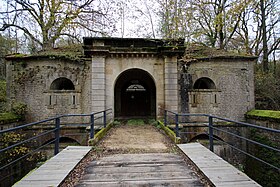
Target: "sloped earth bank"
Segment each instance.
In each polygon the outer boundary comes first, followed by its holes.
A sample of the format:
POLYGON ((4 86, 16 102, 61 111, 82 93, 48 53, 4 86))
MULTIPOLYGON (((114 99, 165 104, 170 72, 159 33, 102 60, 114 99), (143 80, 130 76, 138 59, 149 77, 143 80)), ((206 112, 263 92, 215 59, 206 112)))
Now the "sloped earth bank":
MULTIPOLYGON (((80 180, 83 179, 87 171, 86 167, 91 166, 93 161, 98 161, 102 162, 102 158, 106 158, 116 154, 132 154, 155 153, 171 153, 176 155, 180 154, 175 145, 171 142, 169 138, 165 136, 162 132, 153 125, 143 124, 137 125, 127 122, 116 126, 110 130, 106 137, 97 145, 94 148, 80 163, 64 182, 61 186, 64 187, 73 186, 77 185, 80 180)), ((202 181, 203 185, 201 186, 209 186, 202 176, 199 175, 199 172, 193 172, 192 174, 198 181, 202 181)), ((186 166, 194 171, 195 169, 189 161, 185 161, 186 166)), ((130 186, 135 186, 133 185, 127 185, 130 186)), ((148 186, 146 185, 140 185, 143 186, 148 186)))

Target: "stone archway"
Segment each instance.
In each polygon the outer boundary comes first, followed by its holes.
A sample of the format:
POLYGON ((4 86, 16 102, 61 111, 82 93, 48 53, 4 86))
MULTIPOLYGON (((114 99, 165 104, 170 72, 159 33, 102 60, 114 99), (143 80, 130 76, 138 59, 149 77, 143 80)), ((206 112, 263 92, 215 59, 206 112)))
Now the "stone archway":
POLYGON ((135 69, 130 69, 123 72, 119 75, 115 84, 114 94, 115 106, 115 117, 156 117, 156 90, 155 83, 153 79, 149 73, 143 70, 134 68, 135 69))

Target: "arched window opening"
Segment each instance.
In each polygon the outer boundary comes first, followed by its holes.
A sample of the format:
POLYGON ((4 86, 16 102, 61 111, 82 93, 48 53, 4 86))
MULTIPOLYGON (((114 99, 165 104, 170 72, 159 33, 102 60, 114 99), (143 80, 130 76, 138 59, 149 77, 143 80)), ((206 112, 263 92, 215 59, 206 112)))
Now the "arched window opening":
POLYGON ((131 92, 142 91, 146 91, 146 89, 144 88, 145 87, 139 84, 133 84, 129 86, 126 90, 126 92, 131 92))
POLYGON ((75 87, 72 81, 66 78, 59 78, 55 80, 54 80, 51 85, 50 88, 50 90, 75 90, 75 87))
POLYGON ((216 89, 215 83, 210 79, 208 78, 203 77, 205 78, 201 78, 196 81, 193 88, 196 89, 216 89))

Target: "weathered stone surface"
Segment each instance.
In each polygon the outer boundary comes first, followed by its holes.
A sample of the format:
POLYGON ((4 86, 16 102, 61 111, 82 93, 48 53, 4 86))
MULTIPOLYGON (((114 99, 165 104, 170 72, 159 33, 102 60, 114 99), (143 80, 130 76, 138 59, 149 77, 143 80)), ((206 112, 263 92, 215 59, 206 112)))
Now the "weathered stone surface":
MULTIPOLYGON (((188 111, 191 113, 206 113, 238 120, 244 120, 244 113, 254 107, 254 88, 253 65, 254 58, 236 58, 232 57, 208 58, 191 62, 183 60, 184 50, 183 42, 181 41, 173 48, 171 43, 161 40, 106 38, 85 38, 85 49, 84 53, 88 60, 80 61, 46 57, 26 58, 14 57, 8 58, 7 65, 7 90, 9 103, 18 102, 25 102, 28 106, 27 121, 35 121, 59 114, 72 113, 90 113, 93 111, 99 111, 108 108, 113 108, 113 114, 116 106, 123 107, 115 104, 122 98, 118 96, 118 92, 125 92, 125 88, 116 90, 116 83, 126 70, 139 70, 136 80, 124 80, 124 85, 133 84, 129 82, 138 81, 152 91, 149 98, 151 112, 151 116, 161 116, 163 113, 162 109, 167 109, 182 112, 188 111), (180 101, 185 98, 180 92, 183 86, 179 84, 182 68, 192 81, 188 93, 184 95, 189 98, 184 101, 189 101, 182 106, 180 101), (50 87, 54 80, 64 78, 69 80, 74 84, 75 90, 51 90, 50 87), (200 78, 206 78, 212 80, 215 88, 208 89, 202 88, 194 89, 194 85, 200 78), (145 80, 140 80, 145 73, 149 78, 150 83, 145 80), (151 89, 146 86, 153 84, 155 88, 151 89), (92 43, 92 45, 88 45, 87 42, 92 43)), ((75 118, 72 122, 78 122, 81 118, 75 118)), ((125 98, 125 94, 121 97, 125 98)))

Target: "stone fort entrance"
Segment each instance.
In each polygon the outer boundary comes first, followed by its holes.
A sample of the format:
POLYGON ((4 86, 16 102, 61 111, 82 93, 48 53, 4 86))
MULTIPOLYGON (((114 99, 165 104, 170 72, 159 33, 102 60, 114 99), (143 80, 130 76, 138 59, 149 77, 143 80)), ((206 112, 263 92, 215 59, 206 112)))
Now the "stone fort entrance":
POLYGON ((153 79, 149 73, 140 69, 134 68, 125 71, 121 73, 116 82, 114 92, 114 99, 115 117, 156 117, 156 90, 155 83, 153 79))
POLYGON ((166 108, 171 110, 178 111, 178 60, 183 57, 185 49, 184 44, 184 40, 167 40, 135 38, 84 38, 84 54, 92 59, 91 69, 92 69, 92 83, 91 102, 93 111, 103 110, 106 108, 113 108, 115 117, 149 117, 156 118, 162 111, 161 109, 166 108))
MULTIPOLYGON (((214 50, 210 51, 197 48, 186 49, 183 39, 175 40, 150 39, 138 38, 111 38, 85 37, 82 51, 76 52, 72 56, 67 53, 57 53, 53 52, 31 55, 13 55, 6 57, 7 63, 7 93, 10 106, 17 102, 27 103, 28 111, 26 119, 31 122, 65 113, 76 114, 98 112, 112 107, 114 117, 154 117, 163 116, 163 108, 176 112, 205 113, 238 120, 244 119, 244 113, 254 107, 254 66, 255 57, 245 56, 234 56, 219 52, 216 55, 214 50)), ((71 123, 80 123, 81 119, 76 118, 71 120, 71 123)))

